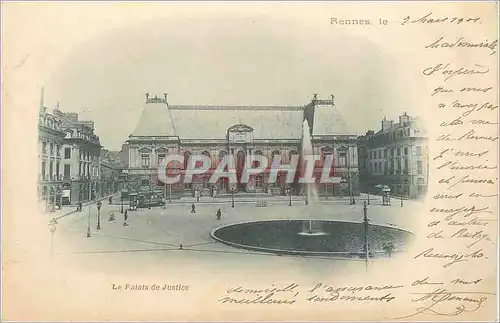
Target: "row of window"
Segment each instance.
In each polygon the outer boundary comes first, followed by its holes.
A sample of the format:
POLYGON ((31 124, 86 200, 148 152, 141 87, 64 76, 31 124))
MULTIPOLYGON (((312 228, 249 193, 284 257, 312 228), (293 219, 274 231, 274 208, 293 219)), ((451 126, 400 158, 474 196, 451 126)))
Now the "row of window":
MULTIPOLYGON (((141 154, 141 168, 151 168, 151 154, 141 154)), ((347 153, 339 153, 339 157, 338 166, 341 167, 347 167, 348 162, 347 159, 347 153)), ((160 165, 166 157, 166 153, 158 153, 157 156, 157 165, 160 165)), ((245 154, 240 151, 237 155, 237 163, 239 164, 245 161, 245 154)), ((188 152, 185 153, 184 167, 186 168, 190 153, 188 152)), ((223 159, 226 154, 226 151, 221 151, 219 155, 219 162, 223 159)), ((272 160, 274 161, 274 157, 280 154, 279 150, 272 153, 272 160)), ((206 151, 201 154, 210 158, 210 154, 206 151)), ((256 151, 255 154, 258 155, 262 155, 262 151, 256 151)), ((296 153, 292 151, 290 152, 290 156, 296 153)), ((211 163, 214 163, 213 159, 211 163)))
POLYGON ((84 139, 90 141, 98 141, 99 139, 99 137, 93 134, 87 134, 79 131, 72 130, 74 131, 68 130, 66 130, 66 134, 65 138, 75 138, 84 139))
POLYGON ((50 143, 50 145, 46 144, 48 143, 44 141, 42 143, 42 153, 45 154, 49 154, 52 156, 60 156, 61 145, 50 143))
MULTIPOLYGON (((49 146, 46 142, 42 142, 42 153, 45 154, 50 153, 51 156, 55 155, 60 157, 61 145, 55 145, 51 142, 49 146)), ((86 160, 90 161, 91 160, 96 161, 98 157, 96 155, 92 155, 91 153, 80 150, 80 160, 86 160)), ((71 159, 72 153, 72 149, 71 147, 67 147, 65 148, 64 149, 64 159, 71 159)))
MULTIPOLYGON (((379 159, 389 157, 393 157, 396 153, 396 156, 401 156, 402 151, 404 156, 408 156, 409 151, 408 147, 403 147, 403 149, 402 150, 400 146, 396 148, 391 148, 387 149, 387 152, 383 147, 382 149, 372 150, 368 157, 371 159, 379 159)), ((422 153, 422 147, 420 146, 416 146, 416 155, 421 157, 422 153)))
MULTIPOLYGON (((99 176, 99 168, 93 165, 91 169, 89 164, 86 165, 80 162, 79 167, 79 176, 99 176)), ((52 163, 48 163, 49 169, 48 174, 55 174, 56 178, 59 178, 60 172, 60 163, 58 162, 55 163, 55 172, 54 169, 54 163, 50 162, 52 163)), ((71 164, 64 164, 63 174, 64 178, 71 178, 71 164)), ((47 176, 47 162, 42 160, 41 167, 41 176, 46 179, 47 176)))
MULTIPOLYGON (((399 162, 394 163, 391 159, 390 163, 386 162, 375 162, 369 163, 369 171, 374 174, 382 174, 380 173, 393 175, 400 174, 409 174, 409 164, 408 159, 404 159, 403 168, 399 162)), ((417 161, 417 174, 423 174, 423 166, 422 161, 417 161)))

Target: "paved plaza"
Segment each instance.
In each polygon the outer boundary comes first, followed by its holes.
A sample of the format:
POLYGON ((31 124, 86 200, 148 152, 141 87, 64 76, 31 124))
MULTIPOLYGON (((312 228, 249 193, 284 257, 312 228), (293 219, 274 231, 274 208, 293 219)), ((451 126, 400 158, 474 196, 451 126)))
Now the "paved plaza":
MULTIPOLYGON (((109 204, 105 200, 101 212, 100 230, 97 230, 97 211, 95 204, 91 206, 89 216, 89 207, 85 206, 82 212, 75 212, 59 217, 57 227, 53 235, 52 250, 54 260, 66 261, 98 271, 106 271, 108 267, 114 267, 118 263, 123 263, 126 268, 138 263, 145 265, 167 265, 192 263, 198 266, 217 269, 220 265, 238 266, 264 261, 268 264, 295 265, 316 268, 318 263, 342 263, 342 268, 348 268, 347 263, 359 267, 360 259, 346 259, 322 257, 283 256, 234 248, 215 241, 210 235, 213 229, 223 225, 247 221, 279 219, 314 219, 362 222, 363 213, 362 208, 366 196, 357 197, 355 205, 349 205, 349 198, 334 198, 305 205, 304 201, 294 200, 291 207, 288 199, 268 198, 266 207, 260 207, 246 199, 236 199, 233 209, 231 199, 221 199, 217 202, 204 202, 196 203, 196 213, 191 213, 191 203, 176 201, 163 207, 129 211, 125 227, 120 204, 109 204), (217 221, 216 214, 220 208, 223 219, 217 221), (111 213, 115 215, 115 221, 109 221, 111 213), (89 218, 91 235, 87 237, 89 218)), ((415 210, 422 204, 415 201, 404 201, 402 208, 399 200, 393 200, 391 206, 382 206, 380 197, 370 196, 368 215, 371 223, 402 228, 411 231, 414 222, 415 210)))

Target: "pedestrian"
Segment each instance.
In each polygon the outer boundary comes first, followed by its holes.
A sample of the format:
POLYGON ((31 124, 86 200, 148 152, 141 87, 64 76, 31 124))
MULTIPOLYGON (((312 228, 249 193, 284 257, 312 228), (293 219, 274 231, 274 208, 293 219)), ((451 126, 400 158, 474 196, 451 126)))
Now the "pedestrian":
POLYGON ((217 220, 221 220, 221 211, 222 210, 218 209, 217 214, 217 220))
POLYGON ((195 203, 192 203, 192 206, 191 213, 196 213, 196 208, 195 203))
POLYGON ((127 221, 128 219, 128 209, 126 209, 124 213, 124 220, 127 221))
POLYGON ((82 204, 80 201, 78 204, 78 209, 81 213, 82 209, 82 204))
POLYGON ((108 202, 111 206, 112 202, 112 196, 109 197, 109 202, 108 202))

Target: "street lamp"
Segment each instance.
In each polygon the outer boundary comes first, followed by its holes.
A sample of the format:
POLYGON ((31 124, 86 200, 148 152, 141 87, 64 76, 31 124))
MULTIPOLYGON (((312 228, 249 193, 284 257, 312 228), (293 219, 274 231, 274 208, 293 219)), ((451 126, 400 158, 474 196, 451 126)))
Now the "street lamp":
POLYGON ((366 271, 368 268, 368 259, 369 255, 368 246, 368 236, 369 220, 367 216, 367 204, 365 200, 363 208, 363 213, 364 233, 364 238, 365 258, 365 265, 366 271))
POLYGON ((100 230, 100 211, 102 204, 101 200, 100 202, 99 200, 97 203, 97 212, 98 210, 97 219, 97 230, 100 230))
POLYGON ((90 227, 91 219, 91 209, 90 205, 91 201, 91 184, 89 181, 89 208, 88 217, 87 232, 86 236, 87 238, 91 237, 91 231, 90 227))
POLYGON ((236 191, 234 187, 231 188, 232 204, 232 208, 236 207, 235 206, 234 198, 235 192, 236 191))

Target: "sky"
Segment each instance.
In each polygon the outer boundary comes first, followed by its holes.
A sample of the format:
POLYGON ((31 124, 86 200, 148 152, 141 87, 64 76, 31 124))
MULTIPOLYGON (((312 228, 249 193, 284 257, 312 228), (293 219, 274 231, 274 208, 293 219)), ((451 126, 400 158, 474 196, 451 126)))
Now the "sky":
POLYGON ((162 95, 168 93, 169 104, 266 105, 306 105, 311 99, 314 92, 321 99, 327 99, 334 93, 338 108, 351 132, 361 134, 370 129, 378 130, 382 117, 395 119, 405 111, 412 115, 416 109, 408 95, 405 69, 398 67, 398 58, 387 54, 383 46, 358 33, 333 31, 327 24, 288 15, 276 16, 261 12, 229 14, 169 16, 137 22, 102 32, 75 45, 47 78, 43 85, 45 91, 44 104, 52 109, 58 101, 63 112, 79 112, 82 119, 94 120, 97 132, 105 149, 120 150, 122 144, 134 130, 144 106, 145 93, 162 95))

